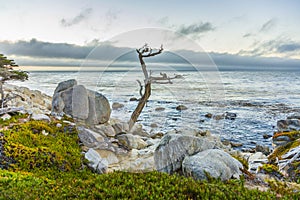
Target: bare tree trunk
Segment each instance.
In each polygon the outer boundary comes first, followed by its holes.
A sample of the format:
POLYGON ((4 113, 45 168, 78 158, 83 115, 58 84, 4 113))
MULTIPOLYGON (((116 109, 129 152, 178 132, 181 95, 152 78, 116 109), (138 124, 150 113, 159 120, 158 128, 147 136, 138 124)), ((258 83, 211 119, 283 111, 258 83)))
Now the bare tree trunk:
MULTIPOLYGON (((129 129, 131 129, 137 120, 146 104, 151 94, 151 80, 149 77, 148 71, 147 70, 146 65, 143 59, 145 57, 150 57, 155 56, 159 54, 163 51, 163 47, 161 46, 157 51, 153 52, 152 53, 152 49, 146 44, 141 48, 136 50, 138 54, 139 59, 144 75, 145 81, 144 79, 145 89, 144 94, 140 96, 142 96, 136 108, 132 114, 129 123, 129 129)), ((140 83, 140 87, 142 90, 142 84, 138 81, 139 85, 140 83)), ((140 89, 140 93, 141 95, 141 91, 140 89)))
POLYGON ((145 87, 145 91, 143 95, 139 101, 139 102, 136 108, 133 113, 132 112, 131 118, 129 122, 129 129, 131 129, 137 120, 139 116, 147 102, 151 94, 151 83, 149 83, 151 82, 147 83, 145 87))

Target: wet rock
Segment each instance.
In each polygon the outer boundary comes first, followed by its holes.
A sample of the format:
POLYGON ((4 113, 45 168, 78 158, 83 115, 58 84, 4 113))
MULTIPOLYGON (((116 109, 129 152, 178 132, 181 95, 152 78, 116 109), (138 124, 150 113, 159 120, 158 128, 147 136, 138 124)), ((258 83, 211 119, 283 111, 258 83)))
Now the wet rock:
POLYGON ((215 115, 214 114, 213 119, 218 120, 224 119, 224 114, 218 114, 220 115, 215 115))
POLYGON ((242 143, 234 142, 230 142, 231 146, 234 147, 240 147, 244 145, 242 143))
POLYGON ((300 130, 300 119, 287 119, 285 120, 281 120, 277 121, 277 125, 278 131, 283 132, 295 130, 300 130))
POLYGON ((135 97, 132 97, 128 100, 131 101, 137 101, 139 100, 135 97))
POLYGON ((116 110, 120 109, 124 107, 124 104, 119 103, 115 102, 112 104, 112 109, 115 110, 116 110))
POLYGON ((228 112, 226 112, 225 115, 225 119, 234 120, 236 119, 237 115, 236 113, 228 112))
POLYGON ((150 138, 151 137, 153 139, 162 138, 164 134, 161 132, 156 132, 158 133, 151 134, 150 138))
POLYGON ((266 134, 264 134, 263 137, 264 139, 268 139, 272 137, 272 135, 266 134))
POLYGON ((273 143, 274 144, 278 146, 281 146, 291 141, 290 137, 289 137, 285 135, 280 135, 282 136, 273 137, 272 141, 273 143))
POLYGON ((162 107, 158 107, 154 109, 156 110, 154 111, 164 111, 166 109, 162 107))
POLYGON ((188 177, 192 177, 197 180, 206 180, 207 178, 206 173, 215 178, 219 178, 223 181, 233 178, 239 179, 240 175, 243 175, 239 168, 243 168, 243 165, 238 161, 222 150, 216 149, 210 149, 203 151, 191 156, 186 156, 183 161, 182 166, 183 174, 188 177))
POLYGON ((222 142, 225 146, 229 146, 230 145, 231 147, 231 142, 228 140, 222 140, 222 142))
POLYGON ((213 114, 209 113, 208 113, 204 115, 206 116, 204 117, 208 118, 212 118, 213 114))
POLYGON ((183 105, 178 105, 176 108, 176 110, 180 111, 189 109, 185 106, 183 105))
POLYGON ((265 156, 266 154, 266 156, 270 154, 271 152, 270 148, 267 146, 260 145, 256 145, 255 150, 257 152, 262 152, 265 156))
POLYGON ((150 126, 152 128, 157 128, 159 126, 155 123, 151 123, 150 126))
POLYGON ((294 115, 288 116, 287 119, 300 119, 300 115, 296 114, 294 115))

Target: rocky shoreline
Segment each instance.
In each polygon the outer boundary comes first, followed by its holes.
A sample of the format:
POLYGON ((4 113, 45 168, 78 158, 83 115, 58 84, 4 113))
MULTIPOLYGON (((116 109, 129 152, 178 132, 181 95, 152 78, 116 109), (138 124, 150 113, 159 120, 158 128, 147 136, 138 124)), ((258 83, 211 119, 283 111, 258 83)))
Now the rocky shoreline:
MULTIPOLYGON (((210 176, 224 180, 238 178, 243 174, 249 178, 249 185, 260 182, 260 189, 264 188, 268 180, 274 179, 280 181, 297 181, 299 177, 298 170, 300 138, 300 117, 294 116, 278 122, 278 132, 272 136, 273 143, 277 145, 271 153, 263 148, 256 148, 255 152, 242 152, 232 149, 232 143, 221 142, 220 138, 210 134, 207 130, 205 133, 195 129, 185 128, 164 133, 159 132, 153 133, 147 133, 140 124, 136 123, 130 131, 127 122, 117 119, 110 118, 111 108, 107 99, 99 93, 88 90, 83 86, 77 84, 75 80, 69 80, 59 84, 52 98, 36 90, 32 91, 27 88, 9 85, 5 85, 6 94, 17 96, 9 103, 13 107, 22 107, 22 112, 30 114, 30 118, 36 120, 51 121, 53 117, 60 120, 65 115, 72 117, 76 123, 68 122, 77 129, 84 156, 88 161, 87 165, 98 173, 107 173, 116 171, 139 172, 159 171, 171 174, 176 173, 202 180, 207 178, 207 172, 210 176), (242 166, 241 160, 245 160, 248 169, 242 166)), ((2 120, 10 119, 10 115, 6 114, 1 116, 2 120)), ((228 117, 235 117, 231 113, 228 117)))

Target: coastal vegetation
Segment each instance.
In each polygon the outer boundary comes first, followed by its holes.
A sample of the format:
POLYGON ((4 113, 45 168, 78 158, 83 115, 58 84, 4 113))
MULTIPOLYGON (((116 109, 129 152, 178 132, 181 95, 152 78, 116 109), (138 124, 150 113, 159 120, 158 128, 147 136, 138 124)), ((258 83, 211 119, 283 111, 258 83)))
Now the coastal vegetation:
POLYGON ((28 73, 24 71, 20 70, 14 70, 13 68, 18 66, 15 62, 14 60, 9 59, 5 56, 2 54, 0 54, 0 92, 1 98, 0 100, 1 108, 5 107, 5 104, 12 98, 6 98, 3 89, 3 85, 6 81, 11 80, 19 80, 23 81, 28 79, 28 73))
POLYGON ((275 199, 279 197, 286 199, 297 198, 297 194, 286 190, 283 186, 279 191, 270 190, 268 191, 250 190, 245 187, 245 179, 237 180, 231 180, 223 182, 218 179, 209 178, 205 181, 198 181, 176 174, 170 175, 165 173, 155 172, 141 173, 115 172, 101 175, 93 173, 86 165, 83 157, 77 133, 77 129, 70 118, 63 118, 59 120, 52 117, 51 122, 43 121, 36 121, 28 118, 28 114, 15 114, 10 120, 1 120, 1 133, 0 142, 2 159, 0 165, 2 169, 0 169, 0 199, 110 199, 224 199, 275 199))

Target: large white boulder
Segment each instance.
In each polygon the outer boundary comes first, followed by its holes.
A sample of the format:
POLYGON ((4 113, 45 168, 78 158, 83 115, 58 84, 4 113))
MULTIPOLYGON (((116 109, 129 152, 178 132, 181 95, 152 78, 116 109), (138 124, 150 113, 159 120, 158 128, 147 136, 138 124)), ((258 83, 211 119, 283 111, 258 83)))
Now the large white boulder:
POLYGON ((191 156, 186 156, 182 164, 182 170, 184 175, 192 177, 197 180, 203 180, 207 179, 207 174, 215 178, 219 178, 223 181, 233 178, 239 179, 239 176, 242 175, 241 169, 243 168, 242 164, 237 160, 224 151, 217 149, 208 149, 191 156))
POLYGON ((207 137, 203 137, 187 136, 179 134, 166 134, 161 140, 156 149, 154 155, 155 165, 157 170, 162 172, 173 173, 180 169, 182 164, 183 159, 187 156, 190 156, 202 151, 209 149, 218 148, 218 142, 211 140, 207 137))

